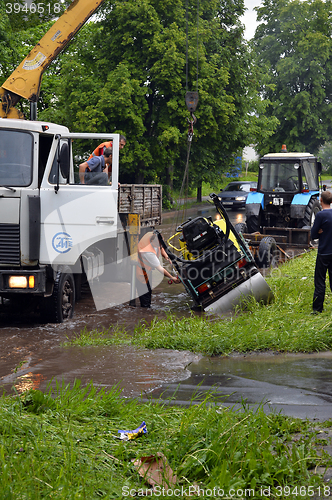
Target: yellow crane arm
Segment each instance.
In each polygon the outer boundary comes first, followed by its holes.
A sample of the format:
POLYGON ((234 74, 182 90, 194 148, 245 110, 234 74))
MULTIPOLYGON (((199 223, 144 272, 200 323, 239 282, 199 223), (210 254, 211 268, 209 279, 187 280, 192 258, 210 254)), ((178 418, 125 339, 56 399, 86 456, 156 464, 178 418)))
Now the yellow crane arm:
POLYGON ((0 96, 2 103, 0 107, 0 117, 5 118, 23 118, 22 114, 17 110, 14 107, 22 97, 32 102, 37 102, 39 95, 42 76, 44 71, 69 42, 72 38, 105 0, 74 0, 65 12, 60 17, 3 84, 0 90, 0 96))

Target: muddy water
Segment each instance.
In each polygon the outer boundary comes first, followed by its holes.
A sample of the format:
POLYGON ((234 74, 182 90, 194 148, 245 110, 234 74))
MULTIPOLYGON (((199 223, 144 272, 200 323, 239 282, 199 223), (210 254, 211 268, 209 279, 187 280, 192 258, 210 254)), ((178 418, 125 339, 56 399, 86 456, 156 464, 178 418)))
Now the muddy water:
MULTIPOLYGON (((126 397, 141 396, 145 399, 164 397, 176 397, 180 404, 185 404, 199 393, 203 396, 210 391, 216 392, 221 404, 234 406, 245 400, 248 404, 262 403, 293 416, 326 420, 332 415, 332 386, 331 381, 332 353, 321 353, 309 355, 255 355, 207 358, 192 353, 167 350, 135 349, 129 346, 69 348, 61 346, 62 342, 73 337, 85 328, 89 330, 108 328, 113 325, 124 326, 129 333, 141 320, 149 324, 156 316, 162 318, 170 311, 180 317, 185 317, 191 314, 189 298, 181 285, 168 285, 166 278, 153 291, 153 304, 150 310, 143 309, 125 304, 97 311, 89 288, 84 289, 82 298, 76 306, 75 318, 62 324, 41 324, 38 317, 31 313, 31 308, 0 306, 0 387, 9 393, 15 390, 19 392, 32 388, 44 390, 49 383, 73 383, 76 378, 84 384, 93 381, 96 386, 110 388, 115 385, 122 389, 122 395, 126 397)), ((181 214, 170 214, 164 217, 161 231, 165 238, 182 222, 181 214)), ((215 209, 207 205, 198 210, 187 211, 184 217, 200 215, 216 217, 215 209)), ((228 212, 233 223, 244 221, 244 212, 228 212)))
POLYGON ((149 398, 158 398, 171 399, 174 404, 186 405, 191 401, 201 401, 209 394, 211 400, 223 406, 238 409, 244 404, 252 408, 256 408, 261 405, 266 412, 275 411, 294 417, 305 418, 323 421, 331 419, 332 413, 332 352, 310 353, 312 354, 268 353, 251 353, 243 355, 234 355, 227 357, 203 357, 189 365, 190 375, 188 379, 174 383, 168 383, 150 393, 149 398))
POLYGON ((29 388, 45 389, 50 380, 69 383, 79 378, 84 384, 92 380, 97 385, 109 387, 118 384, 123 390, 123 395, 127 397, 137 395, 155 388, 168 381, 182 380, 190 376, 186 366, 200 357, 190 353, 161 350, 136 350, 131 347, 95 347, 75 348, 61 347, 61 343, 73 337, 85 328, 101 330, 116 325, 125 327, 127 331, 132 331, 141 320, 149 324, 155 316, 164 317, 170 310, 180 316, 190 315, 187 295, 179 286, 169 285, 165 279, 154 292, 152 309, 147 310, 125 304, 101 311, 96 311, 90 291, 85 290, 82 300, 77 304, 75 318, 60 325, 50 324, 42 324, 30 314, 10 311, 3 307, 4 312, 1 316, 2 323, 0 331, 0 385, 9 393, 13 387, 20 392, 29 388))
MULTIPOLYGON (((14 389, 20 392, 29 388, 45 389, 50 381, 72 383, 76 378, 87 384, 91 379, 97 385, 109 387, 118 384, 123 391, 124 396, 136 396, 160 386, 164 383, 187 379, 190 375, 187 366, 201 357, 191 353, 162 350, 153 351, 147 350, 136 350, 131 347, 107 347, 65 348, 60 345, 65 341, 71 338, 85 328, 89 330, 108 328, 113 325, 124 326, 129 333, 141 320, 150 323, 156 316, 164 318, 169 311, 181 317, 191 314, 189 298, 181 285, 170 285, 165 278, 154 290, 152 308, 148 310, 138 307, 132 307, 127 304, 97 311, 91 294, 88 288, 83 290, 82 298, 76 305, 75 318, 60 325, 50 324, 42 324, 29 305, 25 308, 7 303, 0 306, 0 386, 8 392, 14 389)), ((169 213, 160 229, 165 237, 181 222, 175 213, 169 213)), ((198 210, 189 210, 185 216, 208 215, 215 217, 215 209, 208 205, 198 210)))

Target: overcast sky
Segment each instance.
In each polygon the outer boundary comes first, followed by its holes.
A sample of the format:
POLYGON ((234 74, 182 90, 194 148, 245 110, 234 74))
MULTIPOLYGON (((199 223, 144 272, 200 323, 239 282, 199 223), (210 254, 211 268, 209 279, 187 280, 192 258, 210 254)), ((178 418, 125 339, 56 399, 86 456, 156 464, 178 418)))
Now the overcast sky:
POLYGON ((245 39, 249 39, 253 38, 257 24, 256 17, 256 13, 257 12, 253 11, 253 8, 260 5, 260 1, 258 0, 245 0, 245 6, 247 9, 244 16, 241 19, 246 28, 245 31, 245 39))

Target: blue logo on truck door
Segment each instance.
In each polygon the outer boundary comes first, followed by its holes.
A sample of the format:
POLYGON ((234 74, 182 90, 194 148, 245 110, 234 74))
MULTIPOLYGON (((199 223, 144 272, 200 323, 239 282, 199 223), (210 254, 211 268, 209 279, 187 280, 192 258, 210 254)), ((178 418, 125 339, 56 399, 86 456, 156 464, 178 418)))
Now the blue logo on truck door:
POLYGON ((64 232, 60 232, 60 233, 55 234, 52 240, 52 245, 55 251, 59 253, 66 253, 70 251, 73 245, 72 238, 69 234, 64 232))

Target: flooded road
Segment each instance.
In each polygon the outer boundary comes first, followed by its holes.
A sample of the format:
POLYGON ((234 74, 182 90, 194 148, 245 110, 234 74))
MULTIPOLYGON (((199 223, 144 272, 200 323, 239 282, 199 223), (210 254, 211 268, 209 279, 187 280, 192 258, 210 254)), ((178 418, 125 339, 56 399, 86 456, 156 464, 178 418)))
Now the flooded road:
POLYGON ((129 333, 141 320, 149 324, 155 316, 164 317, 170 310, 180 316, 190 315, 187 294, 180 287, 170 286, 165 279, 154 291, 152 308, 147 310, 125 304, 101 311, 95 310, 92 297, 88 290, 84 291, 83 298, 77 305, 75 317, 71 320, 61 324, 42 324, 30 315, 20 314, 9 311, 1 316, 2 324, 0 331, 0 386, 8 392, 12 392, 12 386, 19 392, 31 388, 44 390, 50 380, 71 383, 77 378, 86 383, 92 380, 95 385, 109 387, 119 384, 125 397, 136 396, 161 386, 164 382, 182 380, 190 376, 186 366, 200 357, 190 353, 165 350, 138 350, 129 346, 93 347, 61 347, 62 343, 72 338, 84 329, 100 331, 114 325, 124 326, 129 333))
MULTIPOLYGON (((62 324, 42 324, 38 315, 33 315, 28 304, 25 311, 21 306, 6 304, 0 305, 0 387, 9 393, 15 390, 19 392, 31 388, 44 390, 50 381, 72 383, 76 378, 87 384, 91 379, 96 385, 108 387, 119 384, 123 391, 123 395, 127 397, 136 396, 160 386, 164 383, 186 379, 191 375, 186 367, 201 357, 190 353, 165 350, 152 351, 148 350, 136 350, 131 347, 95 347, 75 348, 61 347, 62 343, 80 333, 83 329, 100 331, 115 325, 124 326, 128 332, 132 331, 139 322, 143 321, 149 324, 155 317, 164 317, 170 311, 180 317, 191 315, 190 300, 182 285, 170 285, 165 278, 154 290, 151 310, 141 309, 137 300, 137 307, 130 307, 128 303, 97 311, 89 287, 83 288, 82 298, 76 305, 74 318, 62 324)), ((164 218, 163 225, 159 228, 166 238, 180 221, 178 213, 169 213, 164 218)), ((209 205, 187 211, 188 216, 205 215, 216 216, 216 211, 209 205)))
MULTIPOLYGON (((192 353, 167 350, 157 350, 135 349, 131 346, 93 347, 61 347, 62 342, 72 338, 84 329, 100 331, 114 325, 124 326, 130 333, 141 320, 149 324, 156 316, 162 318, 170 311, 180 317, 185 317, 191 314, 189 298, 181 285, 169 285, 165 279, 154 289, 152 309, 148 310, 123 304, 97 312, 89 288, 83 290, 82 300, 76 304, 75 318, 62 324, 41 324, 39 318, 20 309, 0 306, 0 386, 8 393, 15 391, 21 392, 30 388, 45 390, 49 383, 72 383, 77 378, 85 384, 91 381, 97 386, 108 388, 118 384, 124 397, 141 397, 146 400, 151 398, 172 397, 180 404, 185 404, 192 399, 199 400, 212 390, 216 398, 222 405, 240 407, 243 401, 251 405, 264 404, 267 410, 275 409, 289 415, 327 420, 332 414, 332 354, 292 355, 253 354, 238 356, 206 358, 192 353)), ((165 214, 161 231, 165 238, 181 221, 178 214, 165 214)), ((186 212, 185 217, 200 215, 216 217, 215 208, 207 205, 186 212)), ((244 211, 228 212, 233 224, 244 221, 244 211)))

